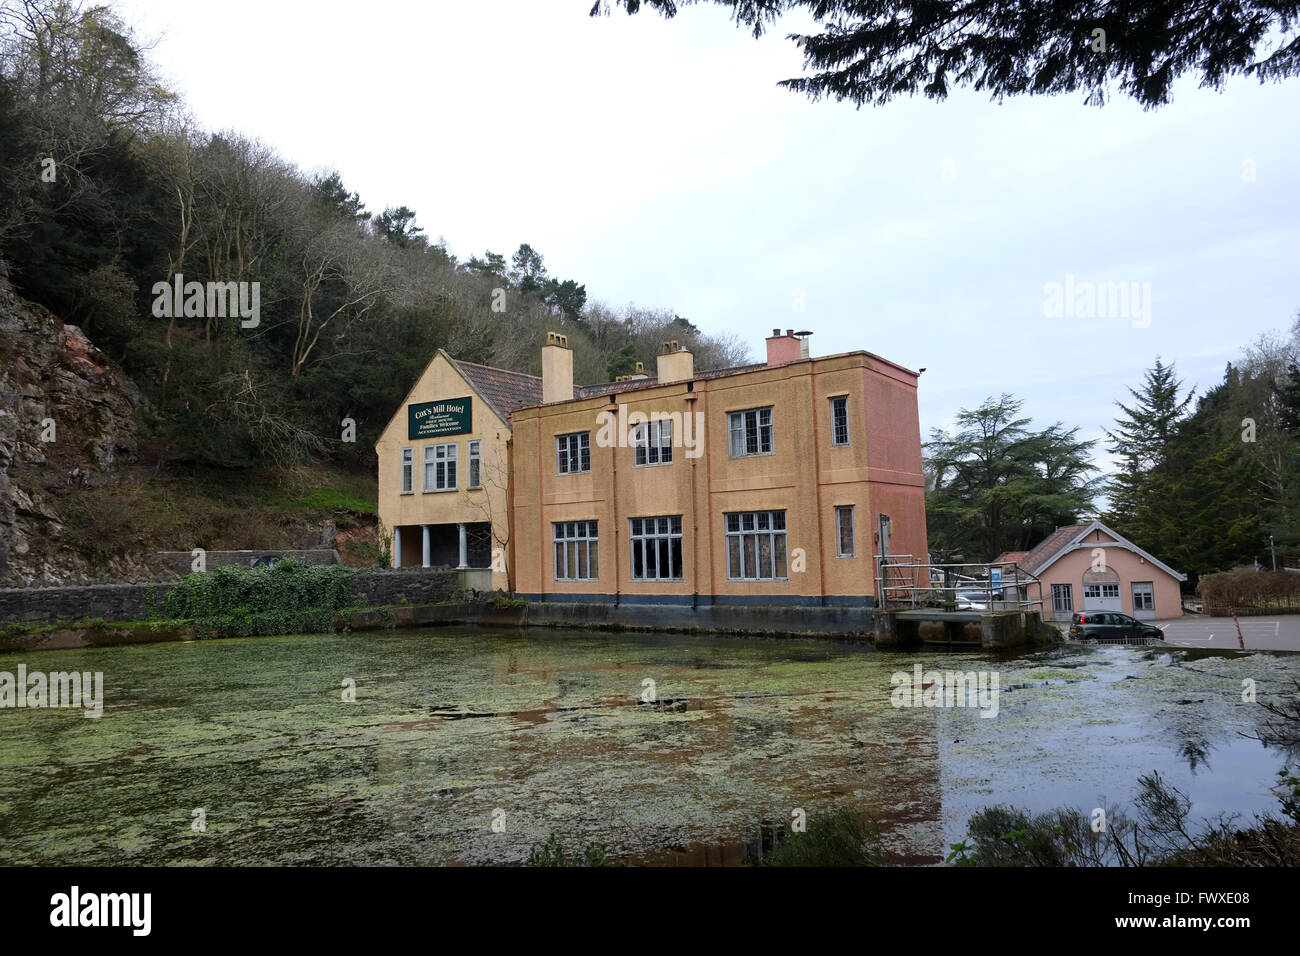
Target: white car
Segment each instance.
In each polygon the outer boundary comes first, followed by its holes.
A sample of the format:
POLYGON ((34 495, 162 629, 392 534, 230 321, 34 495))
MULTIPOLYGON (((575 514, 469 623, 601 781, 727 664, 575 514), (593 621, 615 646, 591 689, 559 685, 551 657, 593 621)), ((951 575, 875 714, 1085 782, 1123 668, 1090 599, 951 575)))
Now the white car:
POLYGON ((984 611, 988 610, 988 592, 976 591, 958 591, 955 596, 958 610, 971 610, 984 611))

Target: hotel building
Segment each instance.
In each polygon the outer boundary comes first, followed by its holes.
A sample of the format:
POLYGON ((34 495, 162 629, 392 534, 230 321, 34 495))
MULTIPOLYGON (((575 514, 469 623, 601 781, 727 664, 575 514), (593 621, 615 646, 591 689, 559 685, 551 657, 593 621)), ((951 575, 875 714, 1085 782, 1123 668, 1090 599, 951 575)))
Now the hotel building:
POLYGON ((672 342, 662 344, 654 377, 641 372, 612 383, 575 387, 566 337, 549 332, 539 377, 456 361, 439 351, 377 443, 380 523, 393 535, 394 564, 460 567, 468 586, 507 590, 529 600, 620 604, 874 606, 876 562, 881 554, 925 556, 927 549, 916 373, 864 350, 811 358, 805 333, 772 331, 764 364, 696 372, 691 353, 672 342))

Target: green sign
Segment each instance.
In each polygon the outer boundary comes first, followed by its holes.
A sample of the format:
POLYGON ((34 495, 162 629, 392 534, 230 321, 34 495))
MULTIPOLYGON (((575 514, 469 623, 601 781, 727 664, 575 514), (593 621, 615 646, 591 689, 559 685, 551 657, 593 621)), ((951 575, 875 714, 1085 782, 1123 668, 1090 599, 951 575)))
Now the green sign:
POLYGON ((421 439, 442 436, 463 434, 472 431, 471 397, 463 397, 444 401, 421 403, 408 405, 408 439, 421 439))

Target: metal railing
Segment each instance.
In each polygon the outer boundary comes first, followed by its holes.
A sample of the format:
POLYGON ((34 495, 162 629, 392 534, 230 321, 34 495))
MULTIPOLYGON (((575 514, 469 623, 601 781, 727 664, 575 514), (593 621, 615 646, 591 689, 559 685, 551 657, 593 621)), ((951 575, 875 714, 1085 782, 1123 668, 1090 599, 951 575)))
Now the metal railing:
POLYGON ((900 554, 877 557, 876 594, 880 608, 921 607, 1002 611, 1037 609, 1041 613, 1044 602, 1041 580, 1014 562, 979 564, 938 564, 917 561, 914 555, 900 554), (979 595, 983 601, 973 601, 958 595, 979 595), (1030 588, 1036 588, 1038 598, 1030 599, 1030 588), (993 570, 998 569, 996 581, 993 570))

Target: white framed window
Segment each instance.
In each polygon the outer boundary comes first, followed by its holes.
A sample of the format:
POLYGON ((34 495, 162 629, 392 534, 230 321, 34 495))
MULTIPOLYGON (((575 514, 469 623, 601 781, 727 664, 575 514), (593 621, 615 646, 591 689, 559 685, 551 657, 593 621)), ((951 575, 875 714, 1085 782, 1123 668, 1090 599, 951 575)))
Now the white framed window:
POLYGON ((481 440, 476 440, 468 442, 468 487, 473 489, 482 488, 481 475, 481 440))
POLYGON ((653 421, 636 424, 632 430, 631 439, 634 449, 634 466, 642 466, 668 464, 672 462, 672 419, 659 419, 653 421))
POLYGON ((766 407, 733 412, 728 414, 730 458, 769 454, 773 453, 772 407, 766 407))
POLYGON ((401 493, 405 494, 413 492, 413 464, 414 456, 413 447, 402 448, 401 457, 401 493))
POLYGON ((1095 584, 1085 583, 1083 586, 1084 596, 1085 600, 1092 599, 1099 599, 1101 596, 1101 584, 1095 584))
POLYGON ((833 446, 849 445, 848 396, 830 397, 832 442, 833 446))
POLYGON ((1153 582, 1132 582, 1133 611, 1154 611, 1154 591, 1153 582))
POLYGON ((682 581, 683 575, 682 516, 671 516, 636 518, 630 519, 631 533, 630 537, 632 578, 639 581, 682 581))
POLYGON ((424 492, 455 490, 457 486, 457 474, 458 444, 447 444, 425 445, 424 450, 424 492))
POLYGON ((1054 612, 1068 613, 1073 611, 1072 584, 1052 584, 1052 599, 1054 612))
POLYGON ((557 474, 564 475, 590 471, 590 441, 589 432, 570 433, 556 436, 557 458, 557 474))
POLYGON ((598 580, 599 574, 597 521, 553 522, 554 542, 554 580, 598 580))
POLYGON ((837 537, 838 557, 855 557, 855 549, 854 506, 835 506, 837 537))
POLYGON ((1120 595, 1120 587, 1118 583, 1104 583, 1101 585, 1102 593, 1102 597, 1106 599, 1118 599, 1120 595))
POLYGON ((731 513, 725 515, 727 550, 727 572, 729 580, 787 580, 786 515, 785 510, 731 513))

